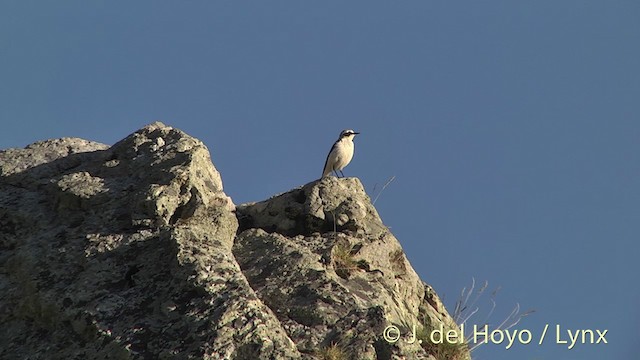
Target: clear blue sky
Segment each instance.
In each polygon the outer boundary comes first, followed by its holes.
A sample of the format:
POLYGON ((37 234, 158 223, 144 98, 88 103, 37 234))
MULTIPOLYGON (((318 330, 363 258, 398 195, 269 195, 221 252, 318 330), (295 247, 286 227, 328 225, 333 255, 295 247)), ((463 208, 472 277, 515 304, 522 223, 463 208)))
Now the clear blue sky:
POLYGON ((640 242, 640 2, 636 1, 371 1, 259 1, 247 2, 223 1, 6 1, 0 2, 0 148, 21 147, 38 140, 70 135, 111 144, 152 121, 160 120, 205 141, 222 176, 227 193, 238 203, 261 200, 318 178, 327 152, 341 129, 352 128, 362 133, 356 140, 356 155, 344 174, 359 177, 369 192, 395 174, 395 178, 376 203, 382 218, 399 239, 417 272, 443 296, 451 311, 458 293, 473 277, 503 288, 498 298, 498 313, 507 313, 515 303, 537 310, 516 328, 531 330, 535 342, 545 324, 571 329, 608 329, 608 345, 578 345, 572 351, 548 338, 543 345, 485 345, 476 352, 476 359, 588 359, 636 359, 640 337, 640 289, 638 285, 640 242))

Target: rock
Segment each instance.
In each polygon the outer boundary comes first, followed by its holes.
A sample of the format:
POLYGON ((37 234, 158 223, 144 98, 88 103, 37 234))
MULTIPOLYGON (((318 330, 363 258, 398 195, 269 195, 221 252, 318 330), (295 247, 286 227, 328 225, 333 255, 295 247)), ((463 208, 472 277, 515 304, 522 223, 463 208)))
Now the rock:
MULTIPOLYGON (((237 206, 240 229, 234 245, 233 252, 244 274, 260 299, 274 312, 303 355, 310 357, 320 349, 336 344, 347 350, 351 359, 427 359, 429 355, 417 342, 412 344, 401 340, 392 345, 381 337, 388 325, 394 325, 408 333, 413 324, 419 327, 427 321, 432 324, 443 324, 448 330, 458 328, 431 287, 422 282, 405 257, 399 242, 382 222, 359 180, 355 178, 326 177, 302 187, 261 202, 237 206)), ((468 351, 462 348, 459 359, 468 358, 468 351)))
POLYGON ((157 123, 145 127, 111 147, 78 139, 64 139, 41 142, 20 150, 11 149, 0 153, 0 297, 0 358, 7 359, 207 358, 212 359, 242 358, 249 350, 255 359, 298 359, 299 353, 272 312, 259 300, 243 275, 231 251, 237 225, 233 204, 224 193, 220 176, 211 162, 204 144, 178 130, 157 123))
MULTIPOLYGON (((392 344, 382 338, 383 329, 392 324, 402 327, 426 321, 456 327, 432 288, 421 281, 405 257, 398 242, 383 224, 358 179, 325 178, 262 202, 235 206, 223 190, 222 180, 204 143, 164 124, 154 122, 111 146, 74 138, 41 141, 21 149, 0 150, 0 359, 323 359, 330 348, 356 359, 428 359, 434 352, 402 340, 392 344)), ((464 351, 459 359, 469 358, 464 351)))

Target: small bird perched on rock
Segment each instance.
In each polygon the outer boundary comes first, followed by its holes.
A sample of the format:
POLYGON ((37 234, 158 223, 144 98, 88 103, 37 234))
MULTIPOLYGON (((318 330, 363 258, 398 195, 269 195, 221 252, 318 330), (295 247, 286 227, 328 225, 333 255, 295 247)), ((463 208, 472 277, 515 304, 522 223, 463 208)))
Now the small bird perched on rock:
POLYGON ((324 168, 322 177, 325 177, 334 172, 337 177, 339 177, 338 172, 344 177, 342 169, 348 165, 352 158, 354 153, 354 147, 353 138, 359 133, 349 129, 341 131, 338 141, 337 140, 333 145, 327 157, 324 168))

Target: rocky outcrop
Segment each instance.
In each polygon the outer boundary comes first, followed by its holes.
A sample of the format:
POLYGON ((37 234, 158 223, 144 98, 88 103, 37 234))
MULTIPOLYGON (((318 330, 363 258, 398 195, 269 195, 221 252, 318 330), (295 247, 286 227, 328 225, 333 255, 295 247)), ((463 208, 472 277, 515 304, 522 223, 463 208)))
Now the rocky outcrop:
MULTIPOLYGON (((262 202, 236 206, 223 191, 222 181, 203 143, 176 129, 155 122, 111 146, 69 137, 39 142, 22 149, 0 151, 0 359, 321 359, 341 353, 344 359, 427 359, 438 354, 423 344, 385 341, 381 334, 389 324, 407 330, 411 324, 442 323, 451 328, 456 327, 432 289, 418 278, 394 237, 382 223, 358 179, 325 178, 262 202)), ((461 350, 460 360, 469 357, 465 349, 461 350)))

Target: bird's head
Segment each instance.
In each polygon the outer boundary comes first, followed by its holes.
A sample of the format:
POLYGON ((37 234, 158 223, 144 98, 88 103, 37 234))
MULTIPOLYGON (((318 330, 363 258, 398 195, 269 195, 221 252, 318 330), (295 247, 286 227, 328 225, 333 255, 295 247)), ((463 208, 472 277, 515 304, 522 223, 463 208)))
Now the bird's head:
POLYGON ((340 138, 346 138, 353 139, 355 136, 356 135, 360 133, 349 129, 346 130, 343 130, 340 135, 340 138))

